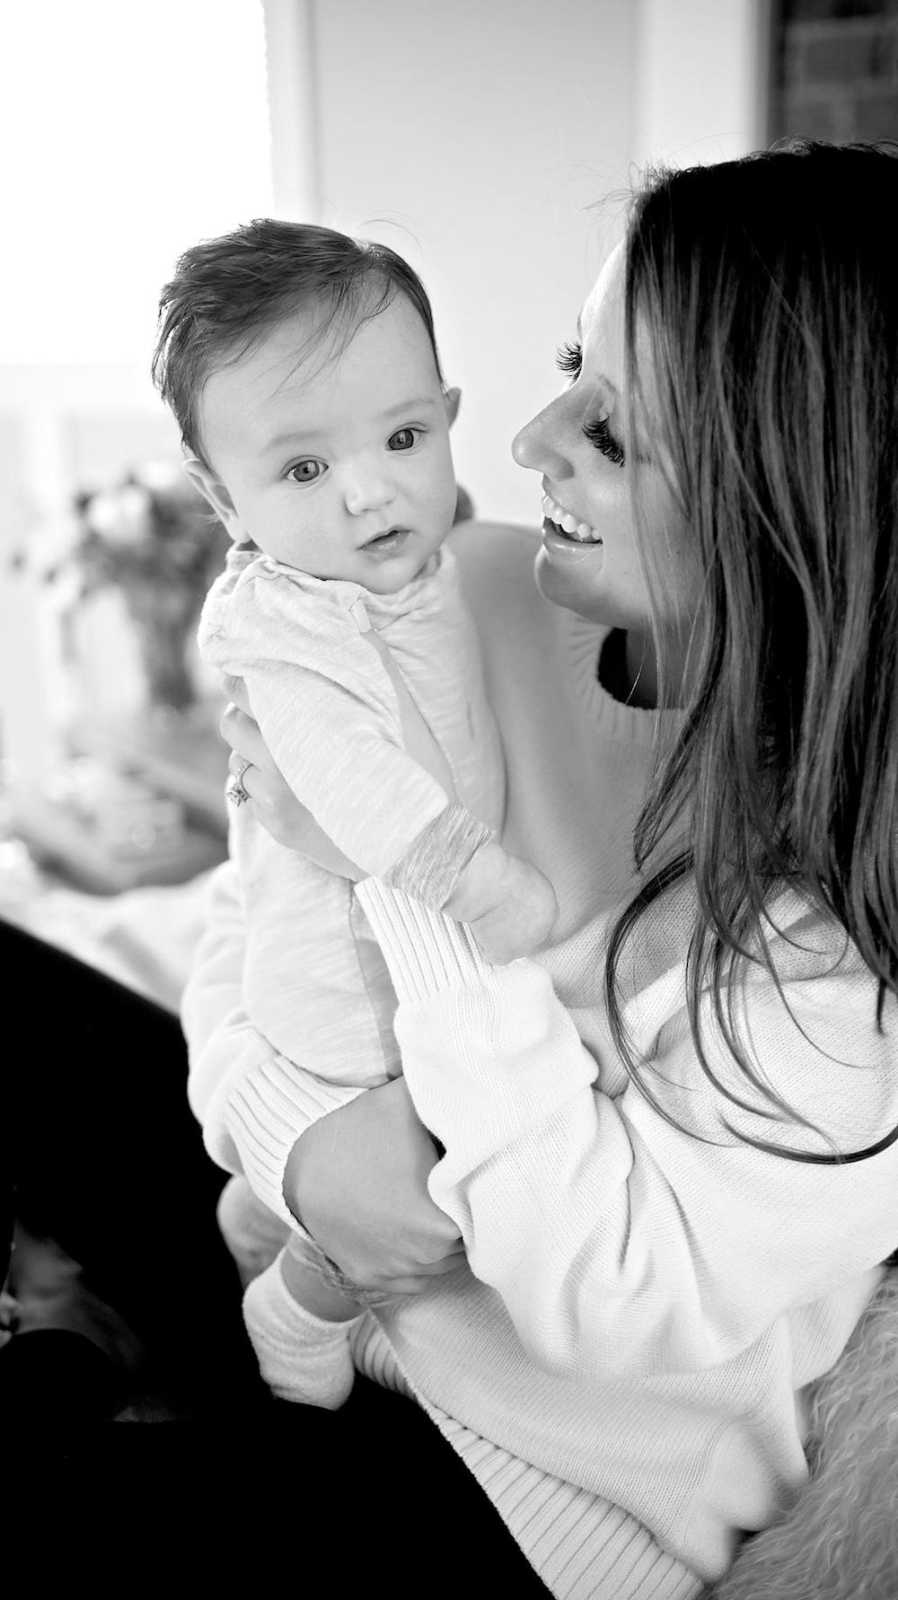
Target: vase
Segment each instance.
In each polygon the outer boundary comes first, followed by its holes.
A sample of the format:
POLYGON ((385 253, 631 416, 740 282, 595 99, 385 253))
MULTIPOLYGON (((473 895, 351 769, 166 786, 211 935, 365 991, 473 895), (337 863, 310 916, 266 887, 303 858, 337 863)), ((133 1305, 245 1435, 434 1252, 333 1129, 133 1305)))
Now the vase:
POLYGON ((151 705, 164 707, 181 712, 191 706, 195 698, 194 682, 188 661, 187 648, 192 634, 179 623, 172 624, 160 621, 151 627, 144 627, 139 640, 141 657, 145 675, 148 699, 151 705))

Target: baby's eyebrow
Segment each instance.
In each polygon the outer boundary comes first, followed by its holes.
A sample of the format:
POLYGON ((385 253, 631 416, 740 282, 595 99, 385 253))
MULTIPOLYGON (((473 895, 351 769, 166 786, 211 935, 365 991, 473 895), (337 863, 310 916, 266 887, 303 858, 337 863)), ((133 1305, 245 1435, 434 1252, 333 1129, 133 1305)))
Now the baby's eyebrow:
POLYGON ((266 454, 278 452, 289 446, 294 446, 297 442, 310 443, 315 442, 325 436, 323 430, 298 426, 280 433, 265 443, 264 449, 266 454))
POLYGON ((428 407, 432 408, 438 405, 439 401, 431 395, 401 400, 381 413, 382 418, 391 418, 400 414, 428 407))
MULTIPOLYGON (((280 433, 265 444, 264 448, 266 453, 273 453, 298 443, 314 443, 327 437, 328 429, 311 426, 307 427, 300 423, 280 433)), ((440 403, 438 399, 429 395, 403 399, 379 413, 377 420, 386 422, 398 416, 419 412, 426 408, 435 409, 440 403)))

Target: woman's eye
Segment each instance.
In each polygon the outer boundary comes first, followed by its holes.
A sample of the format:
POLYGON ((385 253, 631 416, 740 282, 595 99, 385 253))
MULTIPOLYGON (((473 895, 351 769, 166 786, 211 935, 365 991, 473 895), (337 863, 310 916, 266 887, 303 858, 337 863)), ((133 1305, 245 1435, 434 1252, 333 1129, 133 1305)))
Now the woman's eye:
POLYGON ((399 430, 391 436, 388 442, 388 449, 395 451, 405 451, 414 447, 419 430, 411 427, 407 427, 399 430))
POLYGON ((582 431, 585 437, 609 459, 614 465, 624 467, 626 456, 623 446, 615 439, 610 430, 607 418, 600 418, 583 424, 582 431))
POLYGON ((325 464, 314 458, 307 458, 297 463, 290 468, 287 474, 289 478, 298 483, 307 484, 316 481, 326 469, 325 464))
POLYGON ((556 364, 561 372, 573 379, 579 377, 582 364, 582 346, 577 342, 566 341, 558 349, 556 355, 556 364))

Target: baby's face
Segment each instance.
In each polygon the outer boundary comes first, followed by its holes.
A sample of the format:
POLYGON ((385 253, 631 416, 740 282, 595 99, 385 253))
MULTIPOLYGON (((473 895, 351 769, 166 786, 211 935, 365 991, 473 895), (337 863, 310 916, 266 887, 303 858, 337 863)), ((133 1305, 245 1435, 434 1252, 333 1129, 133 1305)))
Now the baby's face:
POLYGON ((309 311, 297 312, 276 325, 249 353, 211 373, 203 392, 199 422, 212 472, 202 485, 234 539, 250 538, 270 557, 318 577, 349 579, 377 592, 390 593, 413 579, 440 545, 452 525, 457 493, 449 442, 449 402, 442 391, 428 334, 415 308, 399 294, 383 311, 362 323, 342 349, 316 337, 317 318, 309 311))

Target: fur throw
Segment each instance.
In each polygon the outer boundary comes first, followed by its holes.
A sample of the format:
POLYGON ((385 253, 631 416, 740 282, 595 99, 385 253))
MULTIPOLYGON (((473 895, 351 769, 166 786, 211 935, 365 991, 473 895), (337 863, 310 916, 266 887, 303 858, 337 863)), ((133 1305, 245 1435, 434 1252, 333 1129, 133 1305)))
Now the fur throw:
POLYGON ((811 1406, 809 1456, 812 1477, 794 1505, 781 1520, 745 1544, 729 1574, 715 1586, 706 1600, 894 1600, 898 1600, 898 1268, 891 1268, 838 1363, 816 1386, 811 1406))

